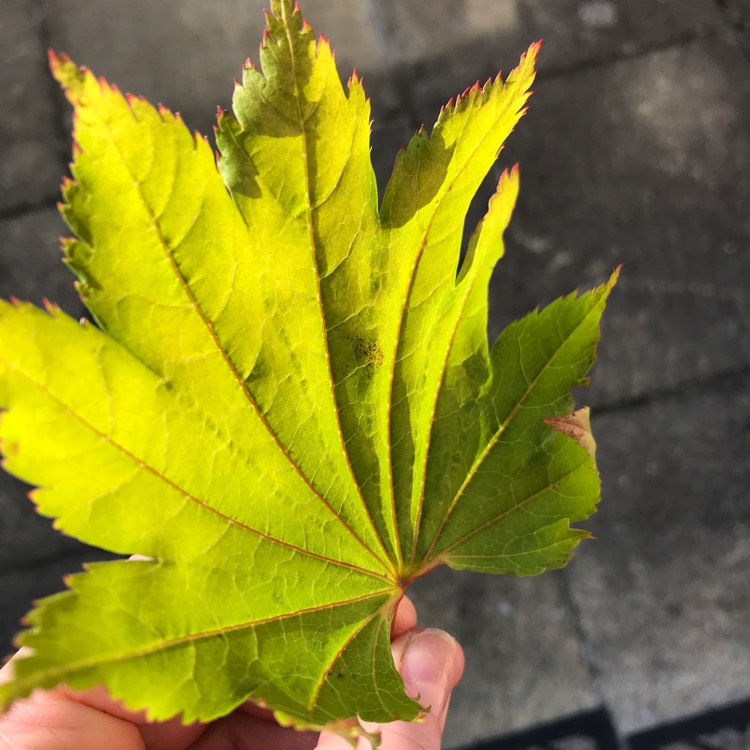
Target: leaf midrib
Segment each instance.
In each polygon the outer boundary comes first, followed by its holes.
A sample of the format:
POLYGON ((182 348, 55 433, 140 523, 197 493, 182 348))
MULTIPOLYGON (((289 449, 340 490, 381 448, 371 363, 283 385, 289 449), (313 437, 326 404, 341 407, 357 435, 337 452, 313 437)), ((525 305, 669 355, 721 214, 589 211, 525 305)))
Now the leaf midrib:
MULTIPOLYGON (((439 551, 438 556, 443 557, 449 555, 451 551, 481 532, 521 509, 545 493, 554 490, 581 470, 587 468, 585 463, 581 463, 571 470, 546 486, 520 500, 495 517, 475 528, 445 548, 439 551)), ((500 552, 498 556, 504 556, 500 552)))
MULTIPOLYGON (((322 336, 330 394, 334 408, 336 425, 339 441, 351 480, 352 485, 361 502, 365 517, 380 548, 385 557, 390 572, 395 576, 396 572, 384 543, 379 534, 360 486, 356 478, 344 437, 337 400, 330 353, 326 320, 321 287, 320 273, 317 262, 317 244, 313 224, 313 212, 316 208, 313 204, 311 186, 306 122, 300 104, 300 95, 294 46, 291 34, 287 4, 281 4, 282 19, 289 50, 292 77, 294 84, 294 96, 298 117, 297 125, 301 135, 307 221, 312 267, 314 272, 322 336)), ((396 540, 397 557, 400 561, 400 549, 398 545, 398 534, 394 533, 396 540)))
POLYGON ((169 486, 180 494, 206 511, 212 513, 228 523, 300 554, 318 559, 324 562, 355 570, 360 573, 393 583, 389 577, 379 572, 370 570, 345 561, 338 560, 305 549, 271 536, 242 522, 224 513, 207 502, 202 500, 168 477, 161 471, 133 453, 111 436, 101 431, 54 394, 42 383, 14 363, 4 358, 0 360, 7 368, 16 372, 71 417, 128 458, 139 468, 144 469, 169 486))
MULTIPOLYGON (((410 274, 408 286, 400 315, 392 368, 389 384, 387 436, 388 444, 389 471, 391 483, 391 496, 395 514, 395 494, 393 468, 391 424, 391 414, 393 407, 393 395, 398 349, 403 338, 403 327, 418 268, 434 222, 446 198, 452 191, 456 183, 485 142, 494 128, 505 116, 515 100, 511 97, 495 118, 492 126, 488 128, 464 162, 458 169, 438 200, 427 221, 410 274)), ((423 478, 420 489, 420 516, 423 500, 432 430, 430 428, 427 439, 428 443, 424 458, 423 478)), ((413 541, 410 565, 412 567, 419 529, 419 519, 417 517, 413 531, 413 541)), ((455 333, 460 323, 460 316, 449 345, 442 371, 445 371, 455 333)), ((443 381, 442 375, 439 380, 434 403, 436 407, 443 381)), ((456 141, 460 140, 468 125, 469 118, 467 118, 456 141)), ((500 81, 502 90, 507 86, 507 82, 500 81)), ((465 306, 466 300, 463 301, 462 310, 465 306)), ((498 85, 496 80, 491 86, 498 85)), ((421 568, 427 557, 422 560, 421 568)), ((395 536, 400 539, 398 532, 395 536)), ((477 102, 475 98, 472 106, 477 102)))
POLYGON ((163 640, 151 645, 119 654, 108 655, 104 658, 83 660, 47 670, 35 671, 31 678, 15 680, 13 684, 21 687, 19 692, 25 690, 24 686, 32 688, 44 681, 64 677, 74 673, 107 665, 145 657, 190 643, 258 627, 271 623, 360 602, 380 597, 391 592, 389 588, 349 599, 301 609, 295 611, 198 632, 163 640))
POLYGON ((527 388, 523 395, 517 402, 509 414, 490 439, 485 449, 475 461, 452 501, 434 537, 433 541, 421 561, 423 565, 429 560, 435 549, 446 525, 455 508, 466 489, 476 475, 482 464, 525 402, 530 396, 540 379, 545 373, 555 359, 583 325, 587 322, 590 316, 598 310, 602 301, 598 301, 588 310, 581 320, 567 336, 563 339, 527 388))
MULTIPOLYGON (((385 560, 381 559, 374 550, 365 543, 317 489, 298 464, 292 458, 268 422, 249 391, 247 386, 221 344, 213 325, 205 316, 180 270, 173 256, 173 250, 167 242, 161 230, 159 222, 143 192, 141 183, 132 173, 116 139, 110 129, 107 120, 100 116, 104 129, 126 172, 133 180, 133 185, 161 246, 176 277, 191 306, 200 319, 213 341, 215 346, 264 428, 290 465, 311 491, 355 540, 386 569, 390 569, 387 554, 385 560)), ((165 206, 171 202, 171 197, 165 202, 165 206)))
POLYGON ((417 548, 426 487, 428 465, 433 433, 435 416, 440 395, 442 391, 448 364, 457 332, 462 322, 465 309, 479 275, 474 261, 471 270, 472 274, 471 283, 469 278, 464 279, 466 288, 449 342, 442 362, 438 384, 435 393, 429 420, 430 428, 428 433, 423 464, 417 513, 415 519, 410 560, 410 566, 413 566, 417 548))

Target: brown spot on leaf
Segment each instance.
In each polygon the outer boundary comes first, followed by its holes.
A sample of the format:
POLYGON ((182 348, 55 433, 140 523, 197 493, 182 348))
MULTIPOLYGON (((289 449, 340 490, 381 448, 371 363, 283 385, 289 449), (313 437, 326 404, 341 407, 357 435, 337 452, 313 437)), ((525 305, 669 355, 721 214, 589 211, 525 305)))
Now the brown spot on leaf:
POLYGON ((573 439, 586 449, 592 457, 595 457, 596 445, 590 427, 590 409, 586 407, 575 411, 571 414, 544 419, 543 422, 549 425, 561 433, 573 439))
POLYGON ((356 337, 354 344, 354 350, 357 358, 374 367, 380 367, 384 359, 384 353, 376 340, 368 339, 364 337, 356 337))

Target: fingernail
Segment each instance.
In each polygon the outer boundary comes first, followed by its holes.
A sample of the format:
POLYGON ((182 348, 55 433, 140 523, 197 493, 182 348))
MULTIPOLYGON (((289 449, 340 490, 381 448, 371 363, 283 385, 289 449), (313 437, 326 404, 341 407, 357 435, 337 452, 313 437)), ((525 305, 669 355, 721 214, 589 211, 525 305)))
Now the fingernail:
POLYGON ((451 688, 451 678, 454 672, 457 649, 457 643, 452 637, 443 631, 435 629, 426 629, 414 634, 407 643, 403 654, 400 670, 409 693, 415 696, 419 693, 419 701, 423 707, 430 707, 431 714, 439 716, 445 707, 451 688))

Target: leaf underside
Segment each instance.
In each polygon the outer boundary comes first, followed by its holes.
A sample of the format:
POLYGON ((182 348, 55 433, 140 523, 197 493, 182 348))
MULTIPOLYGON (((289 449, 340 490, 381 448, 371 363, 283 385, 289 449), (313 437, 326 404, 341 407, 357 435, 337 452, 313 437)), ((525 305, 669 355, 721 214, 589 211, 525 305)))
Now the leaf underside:
POLYGON ((63 532, 112 552, 148 556, 151 561, 98 563, 67 580, 68 591, 40 601, 19 639, 34 655, 17 662, 15 679, 0 688, 0 705, 62 681, 79 689, 103 682, 115 697, 155 719, 212 720, 252 697, 298 726, 322 727, 356 715, 373 722, 416 718, 421 706, 406 695, 390 654, 390 620, 407 583, 440 563, 468 570, 529 575, 565 565, 584 532, 569 525, 592 514, 600 492, 587 416, 572 415, 571 388, 582 384, 594 359, 601 315, 614 279, 591 292, 565 297, 509 326, 490 349, 487 340, 487 287, 518 192, 518 170, 504 173, 459 269, 460 240, 468 205, 525 108, 539 45, 532 45, 509 76, 475 86, 444 108, 430 135, 422 129, 399 154, 381 206, 370 162, 370 105, 356 76, 342 89, 328 42, 316 37, 289 0, 274 0, 261 53, 262 72, 248 65, 234 94, 233 113, 220 112, 216 133, 219 163, 205 139, 188 131, 177 115, 119 91, 63 56, 52 56, 52 70, 75 108, 73 179, 64 182, 62 212, 75 237, 62 242, 66 262, 79 278, 78 291, 100 327, 76 322, 54 307, 0 302, 0 431, 6 470, 37 486, 32 500, 63 532))

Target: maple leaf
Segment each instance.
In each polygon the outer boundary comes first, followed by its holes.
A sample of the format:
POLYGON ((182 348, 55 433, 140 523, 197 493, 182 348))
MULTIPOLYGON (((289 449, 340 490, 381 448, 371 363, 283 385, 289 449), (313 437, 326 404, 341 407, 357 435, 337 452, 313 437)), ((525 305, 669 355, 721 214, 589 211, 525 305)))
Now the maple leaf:
POLYGON ((487 340, 487 287, 518 192, 518 170, 504 172, 458 272, 462 227, 469 203, 525 109, 539 45, 532 45, 509 76, 475 86, 444 108, 430 136, 422 128, 398 156, 380 208, 369 152, 370 108, 356 73, 342 90, 328 41, 316 38, 290 0, 274 0, 261 52, 262 73, 248 63, 234 95, 233 114, 221 111, 218 122, 219 169, 208 141, 188 131, 177 115, 119 91, 63 56, 51 56, 52 70, 75 108, 73 179, 64 183, 62 213, 75 236, 62 244, 82 297, 99 326, 76 322, 51 305, 45 312, 25 303, 0 303, 0 427, 6 470, 37 486, 32 500, 65 533, 113 552, 152 558, 95 564, 67 580, 68 591, 40 601, 18 641, 32 650, 0 692, 3 707, 37 687, 105 685, 112 695, 154 719, 213 720, 250 698, 275 708, 277 718, 298 726, 357 730, 351 716, 373 721, 412 720, 423 710, 406 692, 390 653, 390 618, 408 583, 440 564, 477 571, 530 575, 564 565, 584 533, 570 524, 591 514, 600 494, 587 413, 572 411, 571 387, 582 384, 595 356, 600 317, 614 280, 587 293, 563 298, 509 326, 490 349, 487 340))

